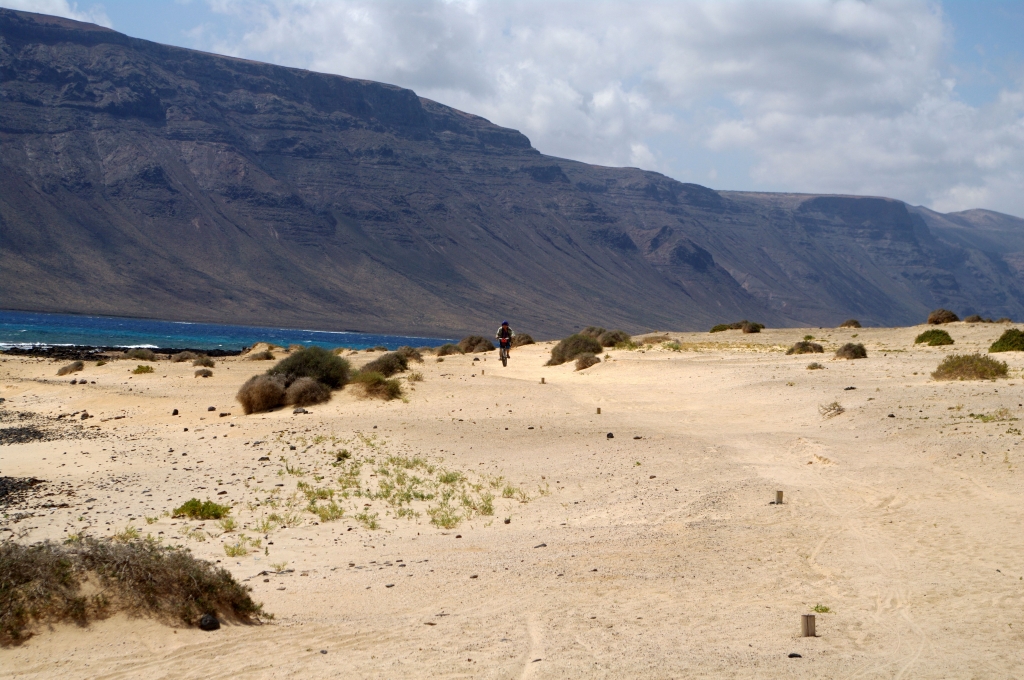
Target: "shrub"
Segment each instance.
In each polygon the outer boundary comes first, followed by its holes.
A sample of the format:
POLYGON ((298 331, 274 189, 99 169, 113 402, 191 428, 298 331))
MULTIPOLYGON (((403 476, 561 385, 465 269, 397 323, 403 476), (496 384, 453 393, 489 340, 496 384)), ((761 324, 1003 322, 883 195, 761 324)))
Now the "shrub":
POLYGON ((326 386, 309 377, 299 377, 286 388, 284 402, 289 405, 300 406, 307 406, 327 402, 331 397, 331 390, 326 386))
POLYGON ((513 337, 511 344, 513 348, 528 345, 535 344, 535 341, 530 334, 521 333, 513 337))
POLYGON ((385 354, 366 364, 360 371, 379 373, 388 378, 397 373, 408 370, 408 363, 405 357, 397 352, 385 354))
POLYGON ((162 546, 153 541, 133 540, 123 543, 91 538, 86 538, 61 545, 48 541, 29 545, 7 542, 0 549, 0 644, 16 644, 30 637, 32 624, 71 621, 80 625, 123 611, 135 616, 146 613, 161 619, 178 619, 190 625, 196 625, 203 614, 213 613, 222 618, 247 621, 267 615, 251 598, 249 588, 238 583, 228 571, 192 556, 187 549, 162 546), (81 586, 88 576, 99 582, 90 589, 97 594, 85 595, 81 586))
POLYGON ((969 355, 950 355, 943 360, 932 374, 933 378, 937 380, 990 380, 1007 376, 1008 367, 1006 363, 976 353, 969 355))
MULTIPOLYGON (((981 323, 986 321, 979 315, 975 314, 967 317, 962 320, 966 323, 981 323)), ((991 320, 988 321, 991 322, 991 320)))
POLYGON ((825 366, 817 362, 813 362, 807 365, 807 370, 820 370, 825 369, 825 366))
POLYGON ((353 382, 362 386, 365 396, 371 398, 377 398, 385 400, 391 400, 402 396, 401 386, 398 380, 392 379, 388 379, 380 373, 363 371, 354 376, 353 382))
POLYGON ((745 320, 727 324, 718 324, 712 327, 712 329, 708 332, 715 333, 730 330, 741 330, 745 333, 756 333, 765 328, 763 324, 751 322, 745 320))
POLYGON ((948 332, 942 329, 931 329, 918 335, 915 339, 915 344, 925 343, 929 346, 936 346, 951 345, 955 343, 948 332))
POLYGON ((574 334, 560 341, 551 351, 551 358, 546 365, 559 365, 568 362, 585 353, 597 354, 602 351, 602 347, 599 341, 590 336, 581 334, 574 334))
POLYGON ((299 377, 310 377, 332 389, 338 389, 342 387, 348 382, 350 369, 348 361, 318 346, 312 346, 301 351, 297 351, 268 370, 268 374, 285 376, 287 384, 299 377))
POLYGON ((275 356, 268 350, 252 353, 247 356, 247 360, 257 361, 268 360, 274 360, 275 356))
POLYGON ((154 371, 153 367, 148 365, 137 365, 137 367, 131 371, 134 374, 142 374, 153 373, 154 371))
POLYGON ((463 353, 474 353, 492 351, 496 348, 491 341, 481 336, 471 336, 464 338, 457 344, 463 353))
POLYGON ((451 343, 447 343, 437 348, 436 355, 440 357, 457 354, 463 354, 464 352, 456 345, 451 343))
POLYGON ((196 358, 193 362, 193 367, 202 367, 213 368, 215 365, 215 361, 211 358, 207 356, 203 355, 196 358))
POLYGON ((402 346, 397 349, 395 353, 406 359, 406 361, 412 361, 422 363, 423 361, 422 355, 420 351, 409 346, 402 346))
POLYGON ((290 353, 298 351, 302 351, 307 348, 301 344, 290 344, 286 351, 290 353))
POLYGON ((192 361, 199 358, 201 356, 199 354, 189 351, 182 351, 184 352, 177 353, 170 356, 170 360, 177 363, 189 361, 192 361))
POLYGON ((388 348, 385 346, 380 345, 378 346, 372 347, 367 349, 366 352, 387 352, 388 348))
POLYGON ((1024 351, 1024 332, 1012 328, 1007 330, 989 348, 989 353, 994 353, 1010 351, 1024 351))
POLYGON ((408 382, 423 382, 424 378, 423 374, 415 371, 409 373, 406 377, 408 382))
POLYGON ((608 331, 602 327, 593 326, 589 326, 578 333, 597 339, 599 339, 601 335, 608 331))
POLYGON ((75 361, 60 368, 57 373, 58 376, 62 376, 66 375, 84 370, 84 362, 80 361, 75 361))
POLYGON ((213 377, 213 371, 207 368, 202 368, 195 371, 193 376, 198 378, 200 377, 204 378, 213 377))
POLYGON ((599 363, 602 360, 592 353, 584 353, 577 356, 575 366, 577 371, 586 369, 599 363))
MULTIPOLYGON (((646 345, 651 345, 668 342, 672 340, 670 336, 662 334, 663 335, 651 335, 646 337, 642 339, 642 343, 646 345)), ((627 344, 631 341, 627 341, 620 344, 627 344)))
POLYGON ((147 361, 156 361, 156 355, 152 350, 144 348, 132 348, 125 352, 124 358, 147 361))
POLYGON ((801 341, 794 344, 786 353, 788 355, 797 355, 813 353, 823 353, 823 347, 819 344, 807 341, 801 341))
POLYGON ((936 325, 960 321, 959 317, 954 313, 948 310, 942 309, 937 309, 930 313, 926 323, 936 325))
POLYGON ((846 343, 838 349, 835 355, 835 358, 842 359, 859 359, 867 357, 867 353, 863 344, 846 343))
POLYGON ((269 411, 283 404, 286 389, 283 377, 263 374, 254 376, 245 382, 236 395, 236 399, 242 406, 245 414, 269 411))
POLYGON ((597 338, 600 343, 603 347, 614 347, 621 343, 626 343, 631 341, 631 336, 627 333, 621 330, 615 330, 613 331, 606 331, 600 334, 597 338))
POLYGON ((230 507, 218 504, 209 500, 202 502, 195 498, 192 498, 173 511, 173 517, 187 517, 191 519, 210 520, 219 520, 230 513, 230 507))
POLYGON ((858 320, 854 319, 848 319, 838 326, 841 328, 861 328, 862 326, 858 320))
POLYGON ((1011 319, 1007 317, 1002 317, 998 319, 997 319, 995 323, 1012 323, 1011 319))

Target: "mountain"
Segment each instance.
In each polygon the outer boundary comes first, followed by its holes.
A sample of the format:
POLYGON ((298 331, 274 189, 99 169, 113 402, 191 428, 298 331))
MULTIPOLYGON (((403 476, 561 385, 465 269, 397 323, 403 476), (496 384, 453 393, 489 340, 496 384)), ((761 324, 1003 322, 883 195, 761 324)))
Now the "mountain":
POLYGON ((38 14, 0 11, 0 308, 234 323, 446 335, 488 330, 506 317, 519 329, 550 337, 592 323, 635 331, 658 328, 698 329, 747 317, 771 325, 833 325, 851 316, 870 324, 916 324, 934 307, 1024 319, 1021 271, 1024 237, 1021 220, 983 211, 943 215, 885 198, 722 192, 633 168, 607 168, 541 155, 522 134, 423 98, 404 88, 203 53, 139 40, 93 25, 38 14))

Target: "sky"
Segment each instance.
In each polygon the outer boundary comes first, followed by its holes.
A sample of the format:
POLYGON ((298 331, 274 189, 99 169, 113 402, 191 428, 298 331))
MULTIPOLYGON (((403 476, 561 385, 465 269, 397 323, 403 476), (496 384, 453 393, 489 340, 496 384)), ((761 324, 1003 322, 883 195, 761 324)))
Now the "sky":
POLYGON ((651 1, 533 0, 0 0, 2 6, 94 21, 137 38, 408 87, 423 96, 522 131, 545 154, 604 165, 639 167, 722 190, 882 195, 945 212, 979 207, 1024 217, 1024 29, 1024 1, 701 0, 651 1))

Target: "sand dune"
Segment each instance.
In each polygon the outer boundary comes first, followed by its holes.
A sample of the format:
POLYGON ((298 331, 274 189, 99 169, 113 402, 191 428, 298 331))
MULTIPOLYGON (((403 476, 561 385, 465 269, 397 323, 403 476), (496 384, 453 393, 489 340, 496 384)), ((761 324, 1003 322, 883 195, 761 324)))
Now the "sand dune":
POLYGON ((48 479, 2 518, 0 538, 27 542, 82 533, 108 537, 130 525, 221 564, 247 583, 276 619, 261 626, 227 625, 213 633, 119 616, 89 626, 44 628, 25 644, 0 650, 0 678, 381 677, 1016 677, 1024 674, 1024 505, 1021 480, 1024 355, 1005 353, 1011 377, 997 382, 936 383, 928 376, 945 354, 986 349, 1006 326, 949 324, 955 346, 914 347, 920 329, 767 330, 758 335, 669 333, 684 349, 610 350, 610 358, 586 371, 543 366, 551 344, 520 348, 504 370, 494 354, 450 357, 416 366, 426 380, 406 386, 406 401, 365 401, 350 387, 304 416, 284 410, 245 417, 232 397, 245 378, 269 365, 236 359, 218 361, 212 378, 196 379, 191 365, 157 362, 151 375, 130 375, 137 362, 115 361, 58 379, 56 362, 0 356, 3 428, 31 424, 62 438, 0 446, 0 476, 48 479), (448 530, 429 523, 438 498, 401 505, 419 516, 396 517, 397 506, 377 497, 342 497, 341 475, 377 491, 403 470, 424 480, 421 490, 440 492, 439 473, 458 472, 449 506, 462 522, 448 530), (162 515, 193 496, 233 504, 238 530, 162 515), (329 488, 346 515, 324 523, 307 511, 304 490, 329 488), (832 361, 832 351, 856 334, 870 355, 862 361, 832 361), (784 350, 807 333, 826 346, 825 355, 784 356, 784 350), (800 638, 800 617, 820 605, 816 638, 800 638), (245 556, 227 557, 225 549, 243 535, 261 542, 245 556), (258 532, 254 526, 275 512, 295 525, 258 532), (825 419, 818 407, 836 400, 846 411, 825 419), (776 490, 785 491, 784 505, 773 505, 776 490), (817 359, 826 369, 806 370, 817 359))

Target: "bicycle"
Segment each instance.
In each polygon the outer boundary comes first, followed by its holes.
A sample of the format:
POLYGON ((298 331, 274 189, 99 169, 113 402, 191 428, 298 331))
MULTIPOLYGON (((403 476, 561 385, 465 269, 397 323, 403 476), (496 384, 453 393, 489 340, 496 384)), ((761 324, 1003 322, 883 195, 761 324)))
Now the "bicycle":
POLYGON ((507 367, 508 357, 509 359, 510 339, 506 338, 501 338, 499 341, 499 356, 504 368, 507 367))

